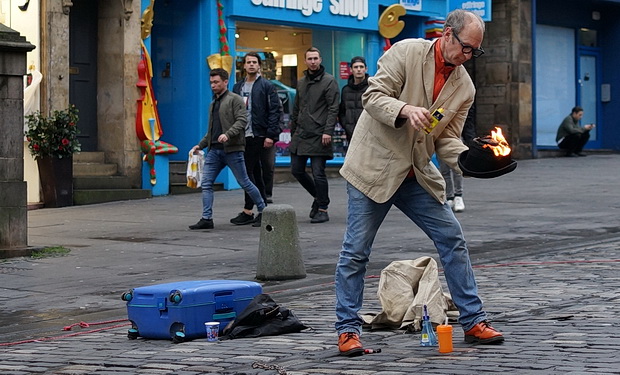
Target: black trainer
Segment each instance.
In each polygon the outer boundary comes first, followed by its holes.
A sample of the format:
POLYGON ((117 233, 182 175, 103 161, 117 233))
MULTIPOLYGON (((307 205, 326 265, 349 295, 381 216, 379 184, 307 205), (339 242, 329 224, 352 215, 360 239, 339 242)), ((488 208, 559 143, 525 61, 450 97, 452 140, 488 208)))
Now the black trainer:
POLYGON ((199 229, 212 229, 214 228, 214 224, 212 219, 207 219, 201 218, 196 224, 188 226, 190 227, 188 228, 194 230, 199 229))
POLYGON ((309 216, 312 219, 316 216, 319 210, 319 206, 317 201, 315 199, 312 204, 311 209, 309 216))
POLYGON ((257 217, 256 218, 252 224, 252 227, 261 227, 262 217, 262 213, 258 213, 257 217))
POLYGON ((255 219, 254 218, 254 214, 249 215, 244 212, 240 212, 236 217, 230 220, 230 223, 237 225, 245 225, 253 223, 255 219))
POLYGON ((311 223, 321 223, 329 221, 329 217, 327 211, 325 211, 319 210, 315 216, 311 219, 311 223))

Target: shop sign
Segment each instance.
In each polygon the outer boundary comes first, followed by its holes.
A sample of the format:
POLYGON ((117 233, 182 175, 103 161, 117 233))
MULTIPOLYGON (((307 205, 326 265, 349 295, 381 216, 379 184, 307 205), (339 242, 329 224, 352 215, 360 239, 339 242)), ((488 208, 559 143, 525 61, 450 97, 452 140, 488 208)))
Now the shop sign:
POLYGON ((332 14, 336 15, 340 15, 354 17, 361 21, 367 17, 368 17, 368 0, 330 0, 330 5, 329 9, 332 14))
MULTIPOLYGON (((253 5, 269 8, 278 8, 297 11, 303 15, 309 17, 316 13, 321 13, 323 10, 324 1, 327 2, 328 0, 250 0, 253 5)), ((333 15, 337 15, 351 17, 361 21, 368 17, 369 13, 368 0, 329 0, 329 11, 333 15)))
POLYGON ((351 73, 348 62, 340 62, 340 79, 348 79, 351 73))
POLYGON ((491 0, 478 0, 474 1, 470 0, 450 0, 449 4, 451 9, 463 9, 471 11, 477 14, 485 21, 491 21, 491 0))
POLYGON ((407 10, 420 11, 422 10, 422 0, 400 0, 400 4, 407 10))

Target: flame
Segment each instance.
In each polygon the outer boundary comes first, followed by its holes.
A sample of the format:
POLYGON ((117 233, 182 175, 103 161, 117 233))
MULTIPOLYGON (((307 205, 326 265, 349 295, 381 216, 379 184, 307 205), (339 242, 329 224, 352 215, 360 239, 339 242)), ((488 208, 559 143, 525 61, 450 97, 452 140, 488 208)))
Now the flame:
POLYGON ((491 138, 496 145, 490 144, 486 144, 482 146, 491 148, 495 156, 506 156, 511 153, 511 149, 508 143, 504 137, 502 131, 500 127, 495 127, 496 131, 491 131, 491 138))

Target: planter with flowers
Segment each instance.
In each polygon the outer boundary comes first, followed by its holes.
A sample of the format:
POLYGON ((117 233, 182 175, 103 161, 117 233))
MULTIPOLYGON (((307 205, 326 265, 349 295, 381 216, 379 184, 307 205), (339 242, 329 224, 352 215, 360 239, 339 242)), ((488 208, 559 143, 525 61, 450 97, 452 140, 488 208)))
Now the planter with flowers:
POLYGON ((28 147, 38 165, 45 207, 61 207, 73 205, 73 153, 81 151, 80 144, 77 138, 79 131, 77 127, 78 117, 76 107, 72 105, 68 108, 60 111, 53 111, 52 115, 48 117, 39 112, 26 116, 28 129, 25 133, 26 140, 29 142, 28 147))

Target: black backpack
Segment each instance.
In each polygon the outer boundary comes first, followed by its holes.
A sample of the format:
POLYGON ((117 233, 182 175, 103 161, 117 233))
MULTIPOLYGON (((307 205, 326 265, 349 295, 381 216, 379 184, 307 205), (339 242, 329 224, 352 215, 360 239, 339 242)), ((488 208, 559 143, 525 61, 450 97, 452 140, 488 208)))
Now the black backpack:
POLYGON ((230 322, 224 329, 220 338, 222 340, 241 338, 250 338, 262 336, 267 336, 298 332, 305 329, 309 328, 300 321, 291 310, 278 305, 268 294, 259 294, 253 299, 237 318, 230 322))

